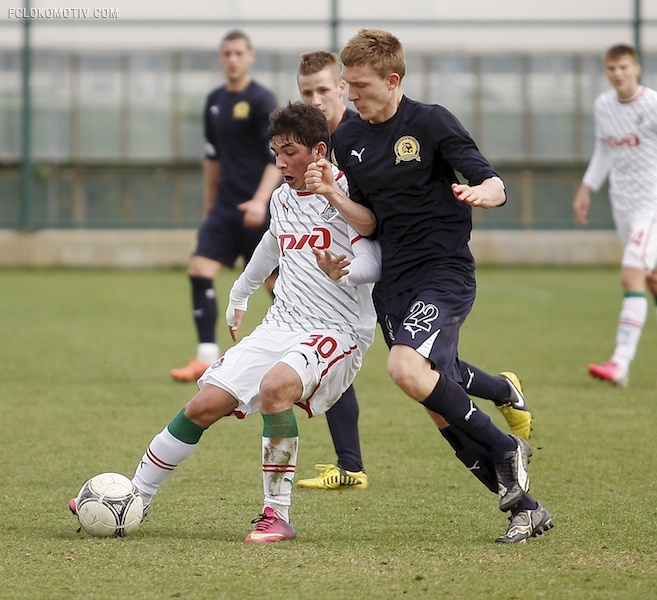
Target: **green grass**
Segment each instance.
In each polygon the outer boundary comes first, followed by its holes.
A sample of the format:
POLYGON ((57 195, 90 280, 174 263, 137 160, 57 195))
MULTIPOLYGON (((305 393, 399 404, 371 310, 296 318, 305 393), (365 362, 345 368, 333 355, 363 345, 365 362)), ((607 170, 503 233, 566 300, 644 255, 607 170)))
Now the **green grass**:
MULTIPOLYGON (((657 420, 657 327, 651 310, 627 391, 588 378, 585 364, 606 359, 611 351, 620 299, 617 269, 481 269, 477 303, 462 332, 461 357, 493 372, 510 369, 519 373, 536 417, 531 468, 533 493, 553 514, 557 528, 525 545, 502 546, 492 543, 508 524, 494 498, 461 466, 423 412, 395 388, 385 373, 386 350, 379 336, 356 383, 361 409, 361 442, 371 488, 336 492, 295 490, 292 515, 298 532, 297 540, 263 547, 242 542, 261 506, 260 444, 261 418, 225 419, 206 433, 198 449, 163 486, 148 519, 133 536, 122 539, 96 539, 79 533, 65 505, 88 477, 102 471, 119 471, 131 476, 147 444, 193 394, 195 385, 170 382, 167 369, 184 364, 195 346, 188 285, 183 271, 0 271, 0 523, 0 598, 54 599, 128 597, 140 599, 353 598, 570 599, 646 599, 657 594, 656 424, 657 420)), ((308 420, 298 412, 301 441, 297 477, 313 476, 315 462, 334 462, 334 453, 324 418, 308 420)), ((268 304, 268 295, 260 291, 251 302, 250 324, 256 324, 268 304)), ((221 274, 223 313, 227 288, 235 272, 221 274)), ((505 426, 490 403, 480 403, 501 426, 505 426)), ((219 330, 223 347, 230 345, 223 322, 219 330)))

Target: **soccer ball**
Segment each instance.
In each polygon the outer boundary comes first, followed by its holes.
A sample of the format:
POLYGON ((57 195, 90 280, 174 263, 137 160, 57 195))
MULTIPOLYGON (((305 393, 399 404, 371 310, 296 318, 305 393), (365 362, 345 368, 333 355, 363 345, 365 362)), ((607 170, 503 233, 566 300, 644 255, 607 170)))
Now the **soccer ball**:
POLYGON ((131 480, 121 474, 115 473, 102 473, 91 478, 81 488, 76 499, 76 511, 82 529, 94 537, 120 537, 125 536, 135 531, 141 522, 143 515, 143 502, 131 480))

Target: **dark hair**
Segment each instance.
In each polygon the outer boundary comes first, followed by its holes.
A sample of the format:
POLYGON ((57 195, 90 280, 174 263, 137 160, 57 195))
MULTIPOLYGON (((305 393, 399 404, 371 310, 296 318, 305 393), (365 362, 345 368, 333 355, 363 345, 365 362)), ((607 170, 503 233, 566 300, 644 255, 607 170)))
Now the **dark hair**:
POLYGON ((328 121, 322 111, 316 107, 299 102, 294 102, 276 110, 269 116, 268 136, 270 140, 277 136, 285 136, 310 149, 320 142, 324 142, 329 147, 330 133, 328 121))
POLYGON ((245 41, 249 50, 252 50, 252 45, 249 37, 243 30, 237 29, 233 29, 224 35, 221 41, 220 46, 224 43, 228 41, 232 41, 240 39, 246 40, 245 41))
POLYGON ((624 56, 629 56, 636 62, 638 62, 638 56, 637 52, 634 47, 627 44, 618 44, 609 48, 606 52, 604 57, 605 61, 616 60, 620 59, 624 56))

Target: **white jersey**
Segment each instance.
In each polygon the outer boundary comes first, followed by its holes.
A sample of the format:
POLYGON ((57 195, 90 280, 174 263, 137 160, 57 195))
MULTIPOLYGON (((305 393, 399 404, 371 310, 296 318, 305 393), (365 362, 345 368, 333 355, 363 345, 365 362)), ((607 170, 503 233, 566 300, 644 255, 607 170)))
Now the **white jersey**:
MULTIPOLYGON (((273 192, 270 204, 271 217, 269 229, 264 235, 247 267, 231 289, 230 302, 238 308, 245 307, 247 298, 277 266, 279 271, 274 290, 275 298, 262 322, 263 326, 273 326, 286 331, 303 332, 318 330, 332 330, 347 334, 365 351, 373 341, 376 321, 371 292, 380 271, 380 250, 378 244, 362 237, 350 227, 325 197, 304 191, 297 191, 284 184, 273 192), (335 255, 345 254, 352 263, 348 268, 352 272, 337 283, 331 279, 318 267, 312 247, 329 250, 335 255), (358 283, 357 271, 365 283, 350 286, 351 281, 358 283)), ((343 191, 348 194, 346 176, 333 166, 334 176, 343 191)))
POLYGON ((596 137, 595 150, 583 179, 584 183, 596 192, 609 176, 610 196, 613 211, 619 216, 651 212, 657 209, 657 91, 642 86, 632 98, 626 101, 620 100, 615 89, 603 93, 596 99, 594 109, 596 137))

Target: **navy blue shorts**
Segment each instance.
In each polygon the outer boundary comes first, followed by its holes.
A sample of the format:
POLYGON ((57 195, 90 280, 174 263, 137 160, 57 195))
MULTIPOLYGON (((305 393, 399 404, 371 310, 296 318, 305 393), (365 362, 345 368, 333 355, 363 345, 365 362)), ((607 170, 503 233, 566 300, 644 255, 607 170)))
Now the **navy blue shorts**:
POLYGON ((430 360, 434 368, 458 383, 463 382, 458 365, 458 345, 460 328, 473 306, 476 293, 475 281, 456 276, 447 278, 448 282, 441 278, 442 284, 431 283, 385 300, 384 334, 389 345, 404 344, 415 349, 423 356, 430 360))
POLYGON ((253 228, 243 226, 243 217, 241 213, 234 215, 219 214, 211 213, 202 224, 197 233, 197 245, 193 255, 211 259, 227 267, 232 267, 239 256, 243 257, 245 262, 249 261, 258 243, 268 228, 268 222, 261 227, 253 228))

